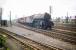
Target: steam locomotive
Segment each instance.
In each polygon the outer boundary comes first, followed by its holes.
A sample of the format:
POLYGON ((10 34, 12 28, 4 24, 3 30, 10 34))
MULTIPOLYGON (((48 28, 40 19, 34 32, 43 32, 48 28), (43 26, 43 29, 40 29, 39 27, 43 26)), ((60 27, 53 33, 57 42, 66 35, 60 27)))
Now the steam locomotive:
POLYGON ((47 13, 43 13, 45 14, 37 14, 27 17, 20 18, 18 19, 18 23, 19 23, 29 26, 37 28, 46 29, 51 29, 54 25, 54 23, 49 19, 51 19, 51 15, 47 13))

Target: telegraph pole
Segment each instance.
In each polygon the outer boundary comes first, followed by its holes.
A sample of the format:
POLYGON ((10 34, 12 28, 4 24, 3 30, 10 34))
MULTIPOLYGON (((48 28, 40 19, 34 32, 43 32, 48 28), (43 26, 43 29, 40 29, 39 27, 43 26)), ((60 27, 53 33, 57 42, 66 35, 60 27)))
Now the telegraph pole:
POLYGON ((68 16, 68 11, 67 13, 67 18, 68 16))
MULTIPOLYGON (((51 15, 51 5, 49 8, 50 12, 50 17, 51 15)), ((51 20, 51 17, 50 18, 51 20)))
POLYGON ((2 8, 0 8, 0 26, 2 25, 2 21, 1 23, 2 19, 2 8))
POLYGON ((69 21, 68 13, 67 11, 66 22, 67 24, 69 21))
POLYGON ((12 26, 11 15, 11 10, 10 13, 10 26, 12 26))

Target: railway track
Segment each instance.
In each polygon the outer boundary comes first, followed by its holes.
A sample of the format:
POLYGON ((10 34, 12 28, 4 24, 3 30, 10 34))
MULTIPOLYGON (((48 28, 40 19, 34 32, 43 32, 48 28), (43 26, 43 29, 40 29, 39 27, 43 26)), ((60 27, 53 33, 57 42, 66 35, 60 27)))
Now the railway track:
POLYGON ((72 44, 74 43, 74 44, 76 44, 76 37, 75 36, 71 36, 71 33, 65 32, 64 31, 56 31, 56 30, 53 30, 53 31, 45 31, 46 33, 48 33, 48 36, 50 35, 51 36, 55 38, 57 38, 61 40, 68 41, 68 42, 71 42, 72 44), (51 34, 51 35, 50 34, 51 34))
POLYGON ((46 44, 42 45, 41 43, 38 43, 29 39, 19 35, 8 31, 3 29, 0 29, 0 33, 1 32, 13 38, 18 41, 25 47, 29 47, 33 49, 34 50, 62 50, 62 49, 51 46, 49 46, 46 44), (4 30, 4 31, 3 32, 3 30, 4 30))
POLYGON ((54 30, 49 31, 40 29, 29 27, 21 25, 17 25, 20 27, 22 27, 33 31, 38 32, 51 37, 56 38, 60 40, 61 40, 72 43, 72 44, 76 44, 76 33, 64 31, 58 30, 52 29, 54 30))
POLYGON ((74 31, 70 31, 68 30, 56 29, 54 27, 52 31, 55 32, 64 34, 69 35, 75 37, 76 37, 76 32, 74 31))
POLYGON ((69 26, 63 25, 58 25, 60 24, 56 25, 55 26, 56 30, 58 28, 59 29, 68 30, 72 31, 76 31, 76 26, 71 26, 67 25, 69 26))

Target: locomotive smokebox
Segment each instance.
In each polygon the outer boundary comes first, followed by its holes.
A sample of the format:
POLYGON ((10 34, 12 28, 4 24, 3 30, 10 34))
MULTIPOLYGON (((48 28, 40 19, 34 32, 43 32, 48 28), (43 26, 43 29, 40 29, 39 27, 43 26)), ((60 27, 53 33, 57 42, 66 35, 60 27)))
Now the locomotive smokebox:
POLYGON ((44 20, 47 21, 51 19, 51 15, 47 13, 45 13, 44 16, 44 20))

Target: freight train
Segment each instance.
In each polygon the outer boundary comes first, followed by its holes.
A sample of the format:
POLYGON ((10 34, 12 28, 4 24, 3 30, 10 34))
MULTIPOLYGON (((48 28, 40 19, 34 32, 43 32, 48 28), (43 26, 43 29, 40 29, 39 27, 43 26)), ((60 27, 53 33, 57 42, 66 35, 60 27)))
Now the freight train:
POLYGON ((1 20, 1 26, 6 26, 7 27, 8 26, 7 21, 8 20, 1 20))
POLYGON ((54 25, 53 21, 49 20, 51 19, 51 15, 47 13, 43 13, 45 14, 36 14, 31 16, 20 18, 18 19, 18 23, 19 23, 29 26, 37 28, 46 29, 51 29, 54 25))

